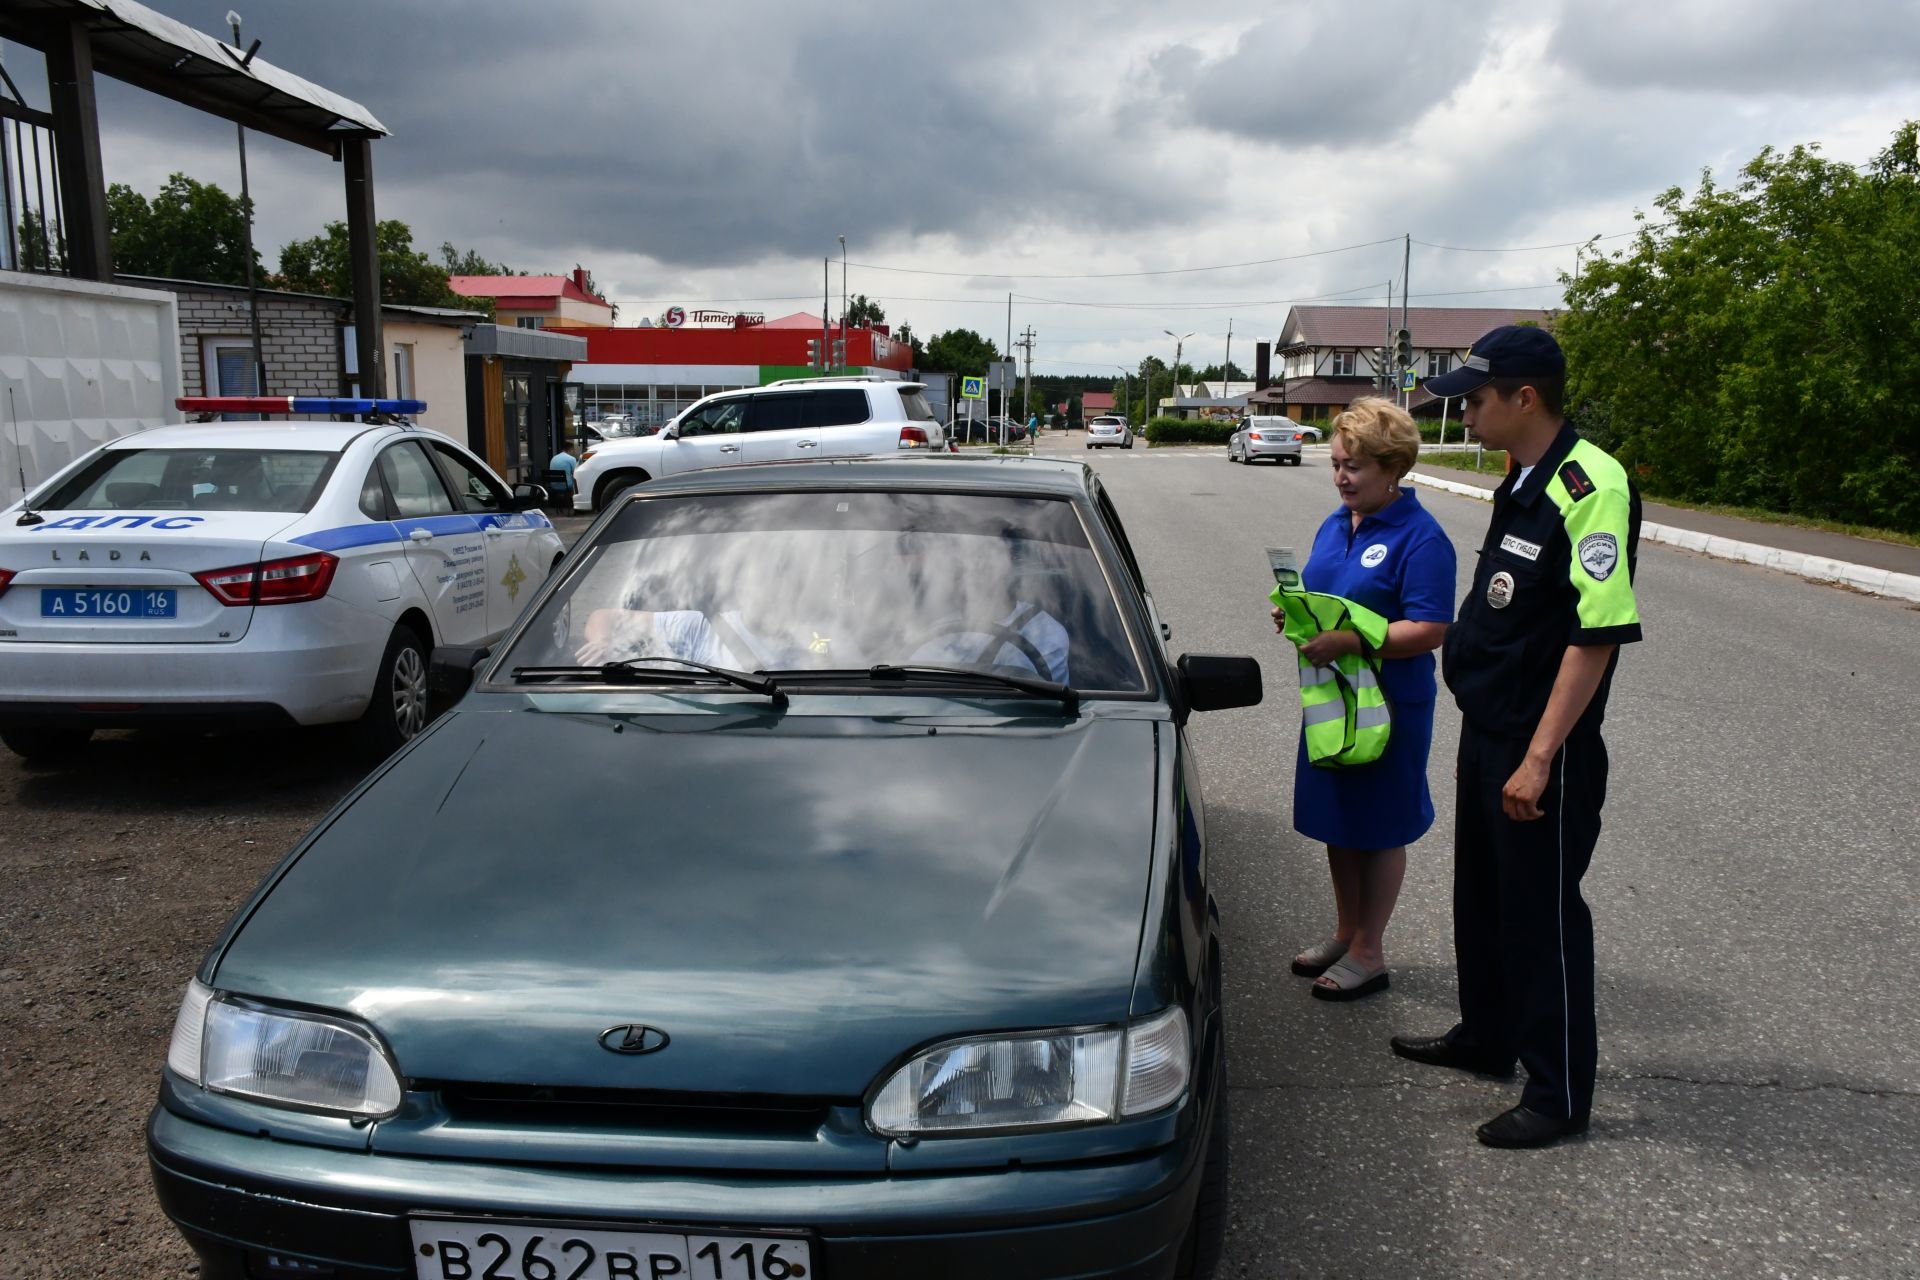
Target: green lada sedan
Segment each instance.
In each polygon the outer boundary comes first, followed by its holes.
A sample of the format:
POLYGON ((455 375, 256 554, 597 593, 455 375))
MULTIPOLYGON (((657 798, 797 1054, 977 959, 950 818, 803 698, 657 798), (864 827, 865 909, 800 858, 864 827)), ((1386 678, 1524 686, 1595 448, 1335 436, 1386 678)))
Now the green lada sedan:
POLYGON ((187 984, 147 1134, 158 1199, 202 1259, 201 1276, 547 1280, 823 1280, 1210 1275, 1221 1247, 1228 1162, 1220 945, 1189 714, 1259 701, 1261 673, 1252 658, 1166 654, 1162 627, 1112 503, 1088 467, 1045 459, 935 457, 736 466, 640 487, 603 514, 492 651, 439 651, 435 675, 463 696, 331 812, 254 891, 187 984))

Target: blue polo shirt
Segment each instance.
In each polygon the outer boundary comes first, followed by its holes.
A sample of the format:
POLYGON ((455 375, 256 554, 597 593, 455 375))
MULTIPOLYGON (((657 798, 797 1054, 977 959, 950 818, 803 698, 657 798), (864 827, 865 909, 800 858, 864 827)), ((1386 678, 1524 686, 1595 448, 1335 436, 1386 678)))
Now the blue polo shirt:
MULTIPOLYGON (((1301 576, 1305 589, 1351 599, 1389 620, 1453 622, 1457 556, 1449 539, 1411 489, 1402 489, 1397 499, 1353 527, 1350 512, 1343 505, 1321 524, 1301 576)), ((1380 682, 1390 701, 1410 703, 1434 701, 1436 694, 1434 654, 1383 661, 1380 682)))

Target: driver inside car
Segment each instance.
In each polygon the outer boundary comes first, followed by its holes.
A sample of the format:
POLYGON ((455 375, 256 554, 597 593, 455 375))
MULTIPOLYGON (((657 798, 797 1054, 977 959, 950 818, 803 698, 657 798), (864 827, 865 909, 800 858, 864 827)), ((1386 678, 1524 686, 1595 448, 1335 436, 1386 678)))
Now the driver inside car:
POLYGON ((961 606, 917 645, 907 662, 1007 667, 1062 684, 1069 683, 1070 635, 1056 614, 1064 571, 1049 562, 1038 544, 1025 541, 1005 541, 1006 556, 996 571, 980 573, 977 566, 953 565, 954 572, 927 582, 927 543, 912 534, 903 537, 898 551, 915 595, 941 600, 945 585, 961 606))
POLYGON ((592 610, 587 619, 582 640, 575 655, 578 662, 591 665, 651 657, 669 658, 731 668, 741 666, 737 657, 719 638, 705 611, 695 608, 661 607, 684 603, 695 594, 673 588, 664 574, 644 572, 629 585, 619 607, 592 610))

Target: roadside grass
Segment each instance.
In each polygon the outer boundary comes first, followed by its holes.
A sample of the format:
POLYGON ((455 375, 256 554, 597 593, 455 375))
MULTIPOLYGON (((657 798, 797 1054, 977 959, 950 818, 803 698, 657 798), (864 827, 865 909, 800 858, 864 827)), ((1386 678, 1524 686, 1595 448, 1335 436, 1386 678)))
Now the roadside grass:
MULTIPOLYGON (((1920 535, 1823 519, 1729 505, 1650 497, 1647 501, 1675 508, 1781 526, 1808 529, 1909 546, 1920 546, 1920 535)), ((1477 466, 1474 452, 1450 453, 1422 452, 1417 466, 1443 468, 1496 476, 1504 475, 1507 469, 1505 451, 1485 450, 1477 466)))

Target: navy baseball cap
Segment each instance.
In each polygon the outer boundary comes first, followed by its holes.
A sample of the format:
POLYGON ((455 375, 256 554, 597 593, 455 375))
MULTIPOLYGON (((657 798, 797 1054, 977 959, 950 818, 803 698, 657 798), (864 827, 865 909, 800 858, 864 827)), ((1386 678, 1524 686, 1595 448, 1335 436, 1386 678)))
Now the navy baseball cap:
POLYGON ((1555 340, 1546 330, 1535 326, 1507 325, 1490 331, 1475 342, 1461 366, 1447 373, 1424 381, 1422 385, 1433 396, 1445 398, 1462 396, 1483 386, 1494 378, 1565 375, 1565 356, 1555 340))

